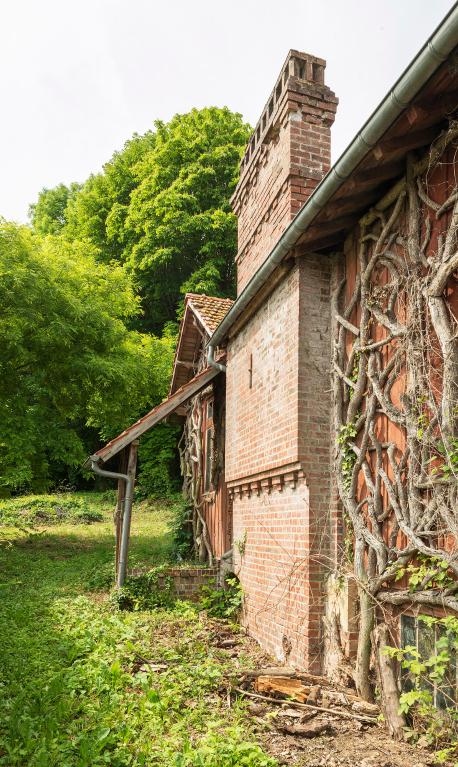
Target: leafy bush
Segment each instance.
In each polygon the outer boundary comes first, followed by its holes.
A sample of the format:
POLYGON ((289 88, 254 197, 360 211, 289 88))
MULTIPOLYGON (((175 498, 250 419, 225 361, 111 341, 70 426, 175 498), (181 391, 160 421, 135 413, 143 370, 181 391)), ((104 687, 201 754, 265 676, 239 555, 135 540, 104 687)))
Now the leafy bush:
POLYGON ((233 575, 225 578, 225 588, 212 588, 205 585, 202 589, 202 595, 200 601, 201 608, 207 611, 210 616, 221 618, 232 618, 236 616, 242 608, 243 602, 243 590, 237 577, 233 575))
POLYGON ((192 513, 192 510, 186 500, 180 495, 175 501, 172 507, 171 529, 173 538, 172 551, 172 557, 179 561, 191 560, 193 555, 192 513))
POLYGON ((180 483, 177 447, 177 441, 180 427, 168 424, 159 424, 144 436, 140 444, 139 453, 139 468, 136 492, 139 498, 166 498, 177 492, 180 483))
POLYGON ((23 496, 6 500, 0 500, 0 526, 36 527, 42 525, 53 525, 62 523, 87 524, 103 521, 104 517, 100 511, 92 507, 86 499, 70 495, 59 495, 23 496))
POLYGON ((166 574, 167 565, 161 565, 141 574, 128 576, 123 588, 113 590, 110 596, 110 602, 112 606, 120 610, 137 611, 148 610, 162 607, 169 607, 173 604, 175 595, 173 579, 166 574))
POLYGON ((458 713, 456 707, 456 659, 458 648, 458 618, 451 616, 440 618, 429 616, 419 616, 418 620, 424 623, 426 628, 436 640, 428 652, 421 651, 411 644, 402 648, 386 647, 384 652, 400 662, 404 673, 404 690, 400 697, 400 711, 406 714, 412 725, 410 736, 414 738, 422 737, 423 741, 436 749, 436 759, 440 764, 458 755, 458 713))

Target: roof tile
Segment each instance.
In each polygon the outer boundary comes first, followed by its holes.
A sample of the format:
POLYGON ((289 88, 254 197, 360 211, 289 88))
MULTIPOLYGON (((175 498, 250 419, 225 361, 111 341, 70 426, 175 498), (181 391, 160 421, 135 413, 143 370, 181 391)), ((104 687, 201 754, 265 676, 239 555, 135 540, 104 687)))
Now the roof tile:
POLYGON ((212 297, 204 294, 200 294, 186 293, 186 302, 192 305, 193 309, 210 335, 214 332, 235 301, 231 300, 233 299, 212 297))

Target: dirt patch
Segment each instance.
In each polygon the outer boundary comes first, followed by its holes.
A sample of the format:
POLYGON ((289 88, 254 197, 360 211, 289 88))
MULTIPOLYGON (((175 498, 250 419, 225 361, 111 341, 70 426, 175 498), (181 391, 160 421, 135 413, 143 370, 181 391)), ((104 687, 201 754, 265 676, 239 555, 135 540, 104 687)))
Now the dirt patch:
MULTIPOLYGON (((283 705, 273 704, 253 698, 244 697, 247 707, 256 734, 265 751, 278 760, 279 764, 301 767, 429 767, 435 763, 434 754, 407 743, 396 742, 388 734, 381 723, 367 724, 356 719, 346 719, 310 709, 297 708, 293 702, 285 701, 283 705)), ((237 659, 243 657, 242 669, 246 670, 248 664, 255 671, 272 665, 272 660, 247 634, 233 632, 223 622, 209 621, 207 642, 220 650, 223 656, 230 657, 232 668, 239 666, 237 659)), ((231 675, 230 684, 232 700, 244 696, 235 689, 239 682, 231 675)), ((247 691, 254 691, 254 687, 242 673, 240 678, 247 691)))

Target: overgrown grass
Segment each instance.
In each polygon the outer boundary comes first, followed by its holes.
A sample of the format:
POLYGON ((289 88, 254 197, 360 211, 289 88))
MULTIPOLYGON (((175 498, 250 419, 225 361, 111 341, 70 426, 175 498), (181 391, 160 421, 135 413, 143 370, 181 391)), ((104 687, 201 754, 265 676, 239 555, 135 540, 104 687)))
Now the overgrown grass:
MULTIPOLYGON (((91 593, 87 587, 98 568, 106 567, 113 557, 112 501, 102 496, 75 494, 74 501, 81 500, 97 510, 104 520, 90 525, 74 521, 56 522, 27 537, 17 538, 11 529, 9 546, 0 548, 0 618, 2 629, 0 700, 0 765, 11 767, 90 767, 101 764, 116 767, 156 765, 160 767, 269 767, 275 763, 256 744, 242 706, 227 707, 225 691, 228 677, 236 670, 233 662, 211 644, 207 619, 193 607, 179 602, 173 609, 148 612, 112 612, 106 592, 91 593)), ((170 510, 164 505, 135 505, 131 550, 134 560, 145 565, 157 565, 166 560, 171 551, 170 510)))

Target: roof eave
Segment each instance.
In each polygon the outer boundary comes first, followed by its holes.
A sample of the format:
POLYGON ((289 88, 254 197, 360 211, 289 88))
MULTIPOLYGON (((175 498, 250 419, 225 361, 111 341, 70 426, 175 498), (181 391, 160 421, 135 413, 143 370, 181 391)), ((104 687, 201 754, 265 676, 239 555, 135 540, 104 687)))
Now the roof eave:
POLYGON ((368 119, 353 140, 309 198, 280 238, 260 268, 251 279, 211 337, 209 343, 212 347, 216 347, 224 341, 231 326, 244 310, 260 288, 294 246, 332 197, 352 174, 367 154, 372 149, 425 85, 439 67, 458 44, 458 2, 452 8, 377 108, 368 119))

